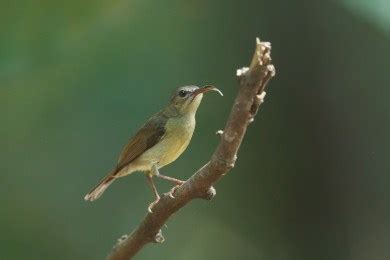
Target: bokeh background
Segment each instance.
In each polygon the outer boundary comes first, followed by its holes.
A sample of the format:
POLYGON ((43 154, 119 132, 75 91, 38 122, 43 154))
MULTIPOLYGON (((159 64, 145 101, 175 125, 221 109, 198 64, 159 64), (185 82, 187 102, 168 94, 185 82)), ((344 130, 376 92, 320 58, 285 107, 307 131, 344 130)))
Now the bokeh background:
MULTIPOLYGON (((0 243, 0 259, 104 259, 117 238, 133 229, 144 215, 153 197, 143 174, 134 174, 113 184, 100 200, 90 204, 82 199, 85 193, 112 168, 123 145, 146 119, 165 105, 173 89, 186 84, 215 84, 226 96, 207 95, 199 109, 197 129, 189 148, 175 163, 163 169, 164 174, 185 179, 206 162, 219 142, 214 132, 223 127, 237 90, 236 69, 249 64, 254 49, 255 37, 271 41, 277 75, 270 83, 266 100, 243 142, 236 167, 217 186, 217 197, 211 202, 195 201, 174 216, 163 231, 167 239, 163 245, 148 245, 135 259, 260 259, 275 260, 304 259, 329 260, 390 259, 389 139, 390 127, 390 1, 383 0, 207 1, 96 0, 92 1, 3 1, 0 10, 0 184, 1 188, 0 243)), ((160 192, 169 190, 168 184, 157 180, 160 192)))

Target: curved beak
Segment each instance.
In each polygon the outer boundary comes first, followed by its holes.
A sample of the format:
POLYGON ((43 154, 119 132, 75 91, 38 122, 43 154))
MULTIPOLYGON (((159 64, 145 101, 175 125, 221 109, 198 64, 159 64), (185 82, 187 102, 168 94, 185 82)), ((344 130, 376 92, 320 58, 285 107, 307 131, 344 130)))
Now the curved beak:
POLYGON ((203 87, 198 89, 192 93, 193 98, 195 98, 198 94, 205 93, 210 91, 214 91, 218 92, 222 97, 223 95, 223 94, 220 90, 215 87, 210 85, 207 85, 203 87))

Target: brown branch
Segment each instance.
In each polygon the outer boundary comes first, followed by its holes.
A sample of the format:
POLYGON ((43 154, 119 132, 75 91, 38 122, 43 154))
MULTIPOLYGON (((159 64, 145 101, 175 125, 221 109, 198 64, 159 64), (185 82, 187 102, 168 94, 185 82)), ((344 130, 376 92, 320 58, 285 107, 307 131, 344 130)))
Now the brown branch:
POLYGON ((107 259, 112 260, 126 260, 130 259, 140 251, 146 244, 152 242, 161 243, 165 240, 161 232, 161 228, 165 224, 169 217, 193 199, 197 198, 212 199, 215 195, 215 189, 211 186, 225 175, 229 170, 233 168, 237 157, 237 153, 246 131, 248 125, 253 121, 259 107, 263 101, 265 96, 264 90, 268 82, 275 74, 275 70, 272 64, 270 55, 271 47, 270 43, 262 42, 257 37, 255 53, 249 68, 244 68, 237 70, 237 76, 239 80, 240 87, 229 117, 226 125, 224 131, 217 131, 221 136, 221 140, 210 161, 200 169, 182 185, 176 191, 173 198, 165 194, 157 204, 153 208, 153 213, 148 213, 139 225, 129 236, 125 236, 120 239, 107 259))

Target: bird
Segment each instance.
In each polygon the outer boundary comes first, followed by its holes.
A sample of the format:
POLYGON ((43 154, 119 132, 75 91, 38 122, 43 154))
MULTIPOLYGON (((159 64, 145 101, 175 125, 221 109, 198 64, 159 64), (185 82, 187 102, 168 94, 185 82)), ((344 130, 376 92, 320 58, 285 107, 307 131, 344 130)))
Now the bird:
POLYGON ((171 182, 175 185, 171 192, 171 196, 173 196, 173 191, 183 183, 184 181, 161 174, 159 169, 173 162, 185 151, 191 140, 196 125, 195 115, 205 93, 211 91, 216 91, 222 96, 222 92, 214 86, 208 85, 201 87, 191 85, 177 88, 173 93, 166 107, 161 110, 146 121, 146 122, 127 143, 120 154, 117 164, 104 178, 85 195, 84 199, 87 201, 93 201, 99 198, 110 185, 117 179, 128 175, 134 172, 141 172, 145 173, 149 185, 154 193, 155 199, 148 207, 148 211, 152 213, 152 208, 160 200, 160 196, 154 183, 153 177, 157 177, 171 182))

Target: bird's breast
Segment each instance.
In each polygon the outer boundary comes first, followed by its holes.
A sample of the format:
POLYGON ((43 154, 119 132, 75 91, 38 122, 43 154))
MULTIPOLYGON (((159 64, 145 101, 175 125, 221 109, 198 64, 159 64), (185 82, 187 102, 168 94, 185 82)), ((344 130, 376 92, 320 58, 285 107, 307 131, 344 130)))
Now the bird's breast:
POLYGON ((194 131, 195 125, 195 117, 187 118, 170 118, 167 122, 165 128, 166 128, 166 132, 164 136, 160 142, 146 152, 145 157, 152 157, 158 161, 158 166, 160 168, 176 160, 184 151, 187 147, 192 137, 194 131))

